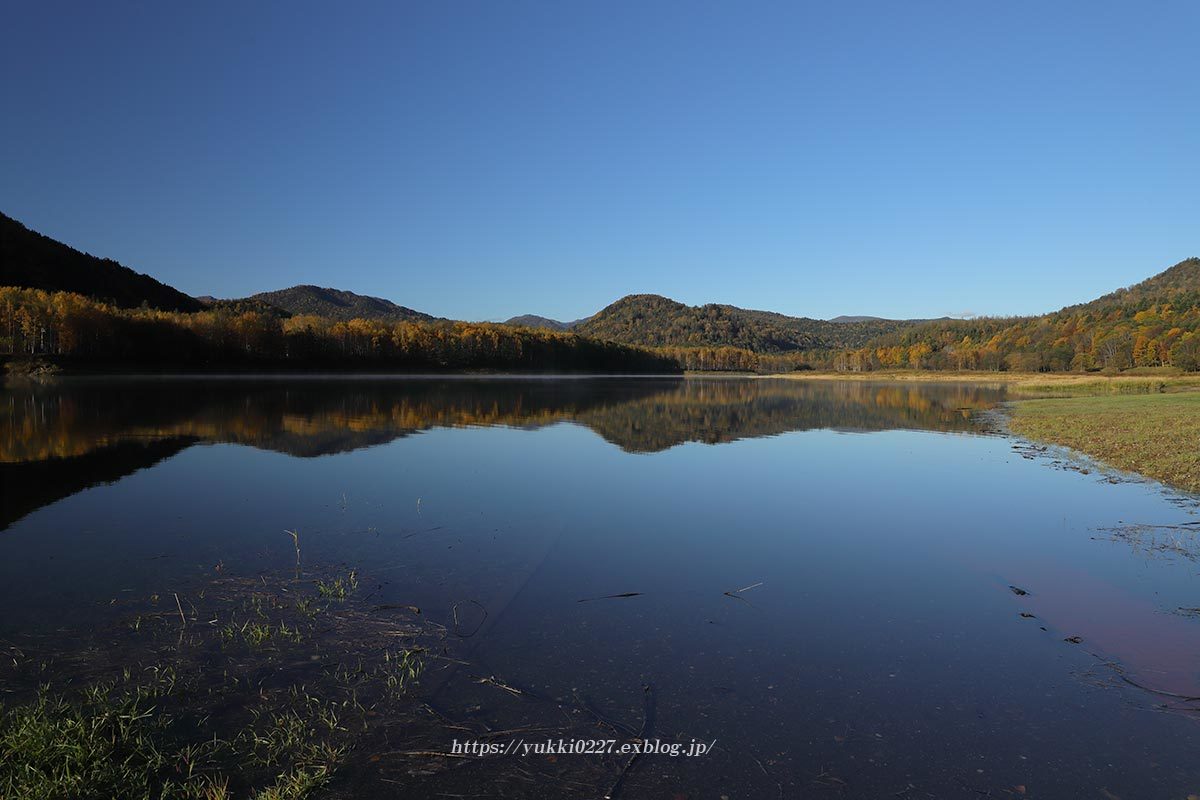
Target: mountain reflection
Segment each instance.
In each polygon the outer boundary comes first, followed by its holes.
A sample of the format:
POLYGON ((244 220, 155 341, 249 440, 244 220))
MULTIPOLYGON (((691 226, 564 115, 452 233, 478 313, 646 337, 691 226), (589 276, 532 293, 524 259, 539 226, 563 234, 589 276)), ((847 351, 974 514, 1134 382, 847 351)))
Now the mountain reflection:
POLYGON ((865 431, 896 429, 963 431, 971 429, 970 411, 991 406, 1001 397, 1000 389, 970 385, 929 385, 754 379, 420 379, 70 380, 47 384, 11 384, 0 395, 0 473, 5 488, 0 506, 0 527, 37 508, 100 482, 113 481, 198 443, 236 443, 307 458, 379 445, 430 428, 474 426, 539 427, 565 421, 583 425, 627 452, 652 453, 689 441, 717 443, 817 428, 865 431))

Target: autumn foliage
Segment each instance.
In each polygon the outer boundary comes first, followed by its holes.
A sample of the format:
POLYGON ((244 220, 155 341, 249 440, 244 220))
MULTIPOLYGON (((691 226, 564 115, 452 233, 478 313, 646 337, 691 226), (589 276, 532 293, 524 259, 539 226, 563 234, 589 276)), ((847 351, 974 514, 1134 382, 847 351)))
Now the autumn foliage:
POLYGON ((673 372, 679 370, 673 360, 645 349, 591 339, 580 335, 481 323, 388 321, 361 319, 342 321, 307 315, 287 317, 255 311, 220 307, 188 314, 147 308, 123 309, 73 293, 4 287, 0 289, 0 353, 16 356, 53 356, 76 363, 139 365, 158 368, 217 368, 230 367, 399 369, 403 370, 490 369, 553 371, 673 372))

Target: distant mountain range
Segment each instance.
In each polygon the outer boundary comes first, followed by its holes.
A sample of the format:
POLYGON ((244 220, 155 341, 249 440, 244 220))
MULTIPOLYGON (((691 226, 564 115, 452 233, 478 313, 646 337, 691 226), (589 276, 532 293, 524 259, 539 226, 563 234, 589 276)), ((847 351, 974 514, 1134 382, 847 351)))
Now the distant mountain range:
MULTIPOLYGON (((877 366, 915 364, 979 366, 1012 362, 1015 368, 1054 369, 1192 362, 1200 335, 1200 259, 1191 258, 1135 285, 1041 317, 915 320, 894 320, 871 316, 840 316, 828 321, 720 304, 689 306, 653 293, 628 295, 584 319, 565 322, 537 315, 523 315, 506 320, 507 325, 574 332, 591 338, 638 346, 733 348, 764 354, 860 350, 853 365, 866 363, 887 349, 886 359, 877 366), (1101 355, 1094 342, 1099 335, 1110 342, 1101 355)), ((433 322, 439 319, 385 299, 305 284, 234 300, 195 298, 111 260, 93 257, 26 228, 20 223, 0 213, 0 285, 76 292, 128 308, 140 306, 187 312, 216 308, 291 316, 314 315, 342 321, 358 318, 397 321, 433 322)))

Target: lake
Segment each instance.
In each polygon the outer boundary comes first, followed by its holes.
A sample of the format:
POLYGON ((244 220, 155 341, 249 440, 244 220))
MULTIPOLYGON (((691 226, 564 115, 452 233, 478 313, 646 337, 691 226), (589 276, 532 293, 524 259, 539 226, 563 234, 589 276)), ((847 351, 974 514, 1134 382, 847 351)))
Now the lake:
POLYGON ((25 703, 43 682, 68 691, 132 668, 136 674, 166 663, 193 682, 177 713, 219 734, 259 723, 251 708, 339 708, 329 733, 345 749, 323 796, 344 797, 1010 797, 1183 798, 1200 792, 1200 520, 1195 499, 1005 435, 1001 386, 728 378, 433 378, 78 379, 8 386, 0 398, 0 603, 0 699, 25 703), (523 745, 562 740, 675 743, 682 754, 537 752, 523 745), (484 757, 451 753, 467 741, 501 746, 484 757), (401 675, 392 665, 406 651, 422 664, 401 675))

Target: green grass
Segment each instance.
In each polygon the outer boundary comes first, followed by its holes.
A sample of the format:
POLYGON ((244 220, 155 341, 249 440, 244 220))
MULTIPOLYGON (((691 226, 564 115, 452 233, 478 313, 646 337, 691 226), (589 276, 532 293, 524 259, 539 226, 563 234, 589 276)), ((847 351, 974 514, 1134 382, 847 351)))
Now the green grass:
POLYGON ((354 749, 378 736, 378 721, 418 712, 411 695, 425 668, 426 647, 396 648, 390 636, 382 643, 374 618, 349 596, 360 586, 356 571, 318 581, 315 590, 298 597, 299 581, 221 577, 193 595, 205 604, 196 616, 207 624, 179 620, 173 610, 155 611, 163 599, 156 594, 128 606, 135 618, 117 621, 114 630, 127 636, 119 656, 90 645, 76 658, 76 643, 66 641, 60 666, 51 658, 12 658, 13 685, 0 684, 0 799, 81 800, 98 797, 152 800, 303 800, 326 785, 346 765, 354 749), (344 655, 323 666, 321 652, 344 655), (318 631, 311 622, 319 615, 323 625, 318 631))
POLYGON ((185 800, 223 800, 230 797, 227 779, 212 768, 217 760, 232 753, 229 743, 216 738, 186 740, 197 728, 161 707, 182 691, 171 669, 155 669, 139 680, 131 678, 95 684, 71 695, 53 693, 47 685, 42 687, 33 701, 0 711, 0 797, 43 799, 108 797, 115 798, 157 798, 185 800))
POLYGON ((1200 492, 1200 392, 1114 394, 1019 401, 1013 404, 1011 426, 1014 432, 1026 438, 1070 447, 1117 468, 1139 473, 1187 491, 1200 492))
POLYGON ((395 697, 405 695, 411 686, 417 683, 424 669, 424 661, 416 651, 402 649, 394 652, 389 650, 384 652, 384 661, 378 670, 379 676, 388 693, 395 697))
POLYGON ((222 640, 226 644, 240 641, 253 648, 258 648, 280 640, 295 642, 299 642, 303 639, 301 632, 296 627, 289 627, 284 621, 276 625, 254 621, 247 621, 240 624, 232 621, 221 628, 220 632, 222 640))
POLYGON ((315 584, 318 593, 321 597, 340 600, 344 600, 349 595, 358 589, 357 571, 352 570, 344 577, 339 576, 328 582, 318 579, 315 584))
POLYGON ((163 708, 187 694, 170 669, 153 671, 145 678, 100 683, 71 694, 57 694, 44 686, 32 702, 0 710, 0 797, 27 800, 70 800, 74 798, 161 798, 165 800, 225 800, 234 796, 229 787, 231 775, 244 785, 248 774, 266 774, 265 784, 252 796, 257 800, 300 800, 326 784, 347 751, 325 737, 342 730, 328 704, 296 703, 297 709, 258 717, 253 724, 226 739, 199 734, 195 720, 187 714, 169 712, 163 708))

